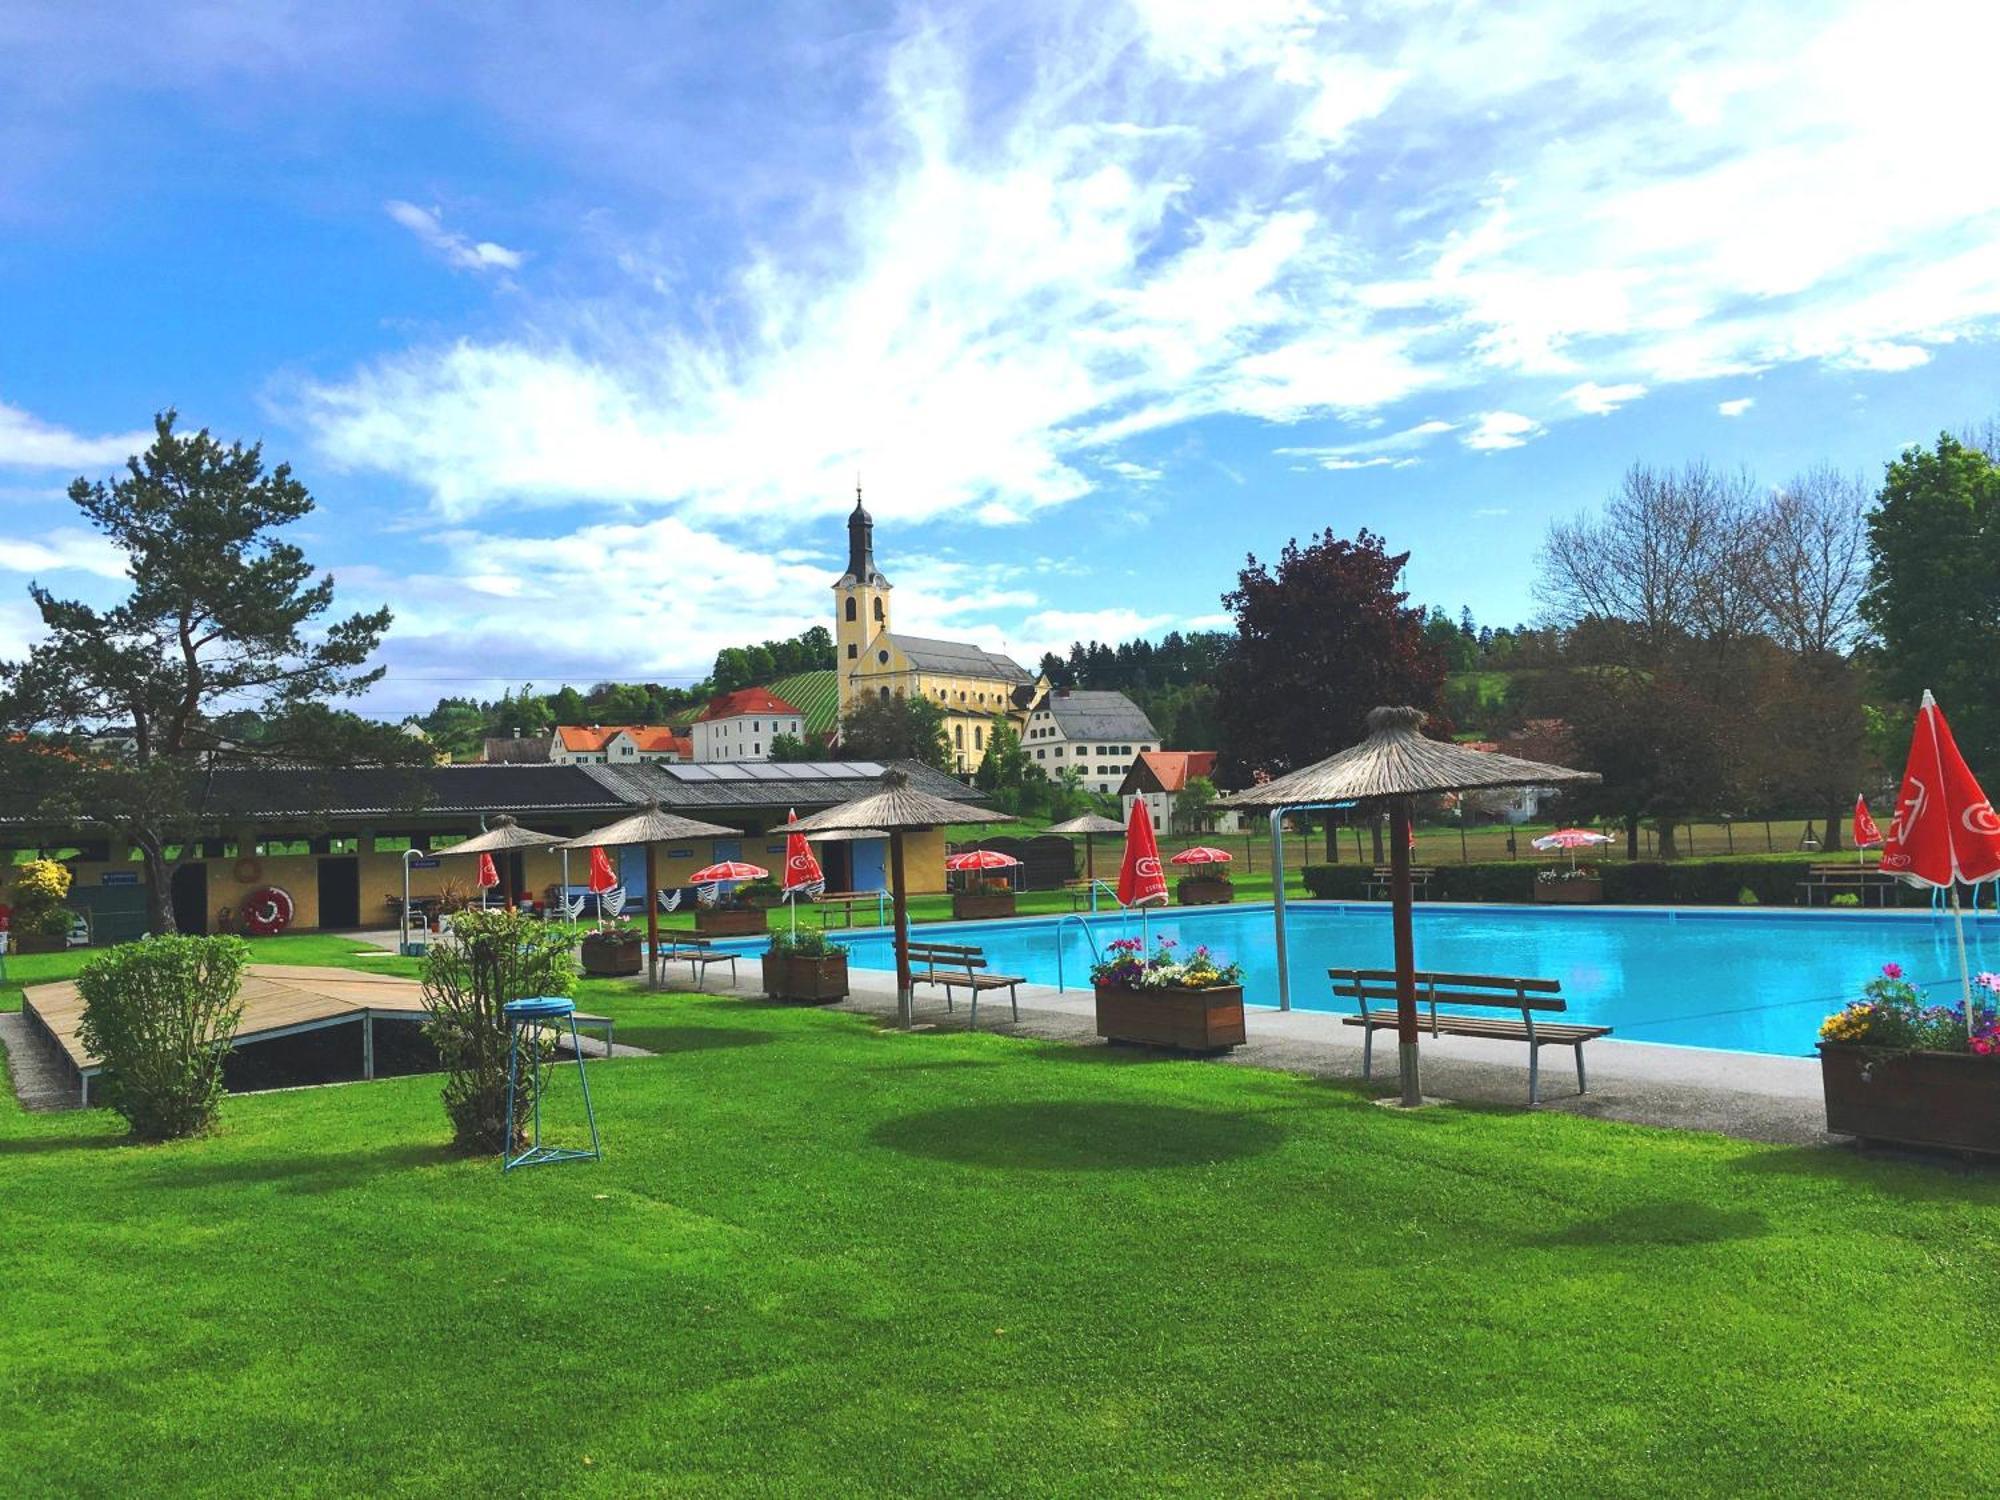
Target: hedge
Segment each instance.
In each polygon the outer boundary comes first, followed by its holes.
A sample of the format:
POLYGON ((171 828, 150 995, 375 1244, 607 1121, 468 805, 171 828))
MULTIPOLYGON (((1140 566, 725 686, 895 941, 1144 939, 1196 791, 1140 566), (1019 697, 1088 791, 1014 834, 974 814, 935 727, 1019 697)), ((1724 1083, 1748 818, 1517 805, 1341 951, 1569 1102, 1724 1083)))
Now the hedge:
MULTIPOLYGON (((1606 862, 1596 866, 1602 877, 1607 904, 1738 905, 1744 889, 1754 892, 1758 905, 1803 905, 1800 883, 1808 877, 1807 861, 1737 857, 1728 859, 1606 862)), ((1532 903, 1536 871, 1549 866, 1539 859, 1435 865, 1425 894, 1432 899, 1532 903)), ((1364 863, 1308 864, 1302 873, 1310 894, 1323 899, 1365 899, 1372 880, 1372 866, 1364 863)), ((1922 905, 1928 896, 1900 886, 1891 896, 1891 905, 1922 905)), ((1871 890, 1865 899, 1871 908, 1878 898, 1871 890)), ((1818 896, 1815 904, 1826 905, 1826 897, 1818 896)))

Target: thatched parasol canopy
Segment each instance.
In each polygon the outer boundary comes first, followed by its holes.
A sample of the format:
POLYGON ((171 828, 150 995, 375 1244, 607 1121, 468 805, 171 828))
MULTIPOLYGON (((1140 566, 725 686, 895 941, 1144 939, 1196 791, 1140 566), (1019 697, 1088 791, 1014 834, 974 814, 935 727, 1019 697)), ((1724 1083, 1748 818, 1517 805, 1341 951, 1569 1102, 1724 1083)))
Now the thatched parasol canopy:
POLYGON ((785 831, 811 835, 823 832, 864 829, 894 832, 926 829, 948 824, 1013 821, 1011 816, 969 804, 947 800, 911 788, 907 772, 893 767, 883 773, 879 792, 843 803, 788 825, 785 831))
POLYGON ((639 812, 617 822, 566 841, 567 848, 584 848, 650 844, 695 837, 735 835, 741 830, 701 822, 665 812, 656 801, 639 812))
POLYGON ((1599 775, 1424 738, 1420 732, 1427 715, 1414 707, 1377 707, 1367 715, 1368 738, 1361 743, 1270 782, 1223 796, 1218 804, 1238 809, 1276 808, 1514 786, 1564 786, 1598 782, 1599 775))
POLYGON ((1073 835, 1122 834, 1125 830, 1125 825, 1117 820, 1090 813, 1051 826, 1045 831, 1051 834, 1073 835))
POLYGON ((1418 795, 1514 786, 1570 786, 1601 781, 1599 775, 1426 739, 1420 732, 1427 716, 1414 706, 1372 708, 1367 717, 1368 737, 1362 743, 1280 778, 1218 799, 1229 807, 1270 809, 1273 828, 1274 932, 1280 979, 1281 1006, 1290 1008, 1282 855, 1282 810, 1356 802, 1387 802, 1390 815, 1390 882, 1403 1105, 1413 1107, 1421 1104, 1410 859, 1411 799, 1418 795))
MULTIPOLYGON (((887 830, 876 828, 829 829, 808 835, 813 840, 819 842, 855 841, 878 838, 885 839, 890 836, 887 830)), ((786 832, 792 831, 792 825, 787 825, 786 832)))
POLYGON ((787 831, 807 835, 865 830, 887 833, 890 841, 891 890, 894 921, 899 1023, 906 1029, 913 1024, 912 976, 908 950, 908 918, 904 834, 955 823, 1008 822, 1009 815, 931 795, 911 788, 908 772, 893 766, 882 774, 880 790, 787 825, 787 831))
POLYGON ((471 855, 506 852, 557 845, 564 842, 562 836, 542 833, 520 827, 511 815, 502 814, 496 817, 487 831, 457 844, 431 851, 437 855, 471 855))

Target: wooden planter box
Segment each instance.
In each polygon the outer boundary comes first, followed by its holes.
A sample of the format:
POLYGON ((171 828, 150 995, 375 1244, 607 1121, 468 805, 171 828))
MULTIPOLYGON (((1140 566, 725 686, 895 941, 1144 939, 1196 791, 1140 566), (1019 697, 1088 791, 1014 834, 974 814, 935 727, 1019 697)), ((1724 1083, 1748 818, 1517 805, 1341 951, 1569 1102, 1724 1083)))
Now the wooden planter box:
POLYGON ((33 934, 12 932, 8 945, 8 951, 18 954, 49 954, 66 952, 68 944, 67 934, 33 934))
POLYGON ((1157 990, 1139 991, 1098 986, 1095 991, 1097 1033, 1108 1040, 1200 1052, 1227 1050, 1247 1041, 1241 985, 1198 990, 1157 990))
POLYGON ((952 899, 952 914, 955 919, 969 920, 1013 917, 1016 913, 1016 894, 1010 890, 1003 892, 954 892, 952 899))
POLYGON ((814 1003, 826 1003, 845 999, 849 992, 847 955, 843 952, 820 957, 775 955, 768 952, 762 958, 763 991, 772 999, 814 1003))
POLYGON ((1234 896, 1233 884, 1229 880, 1194 877, 1184 878, 1177 886, 1178 901, 1183 905, 1229 904, 1233 902, 1234 896))
POLYGON ((1603 898, 1602 879, 1579 879, 1564 881, 1534 881, 1534 899, 1536 903, 1551 904, 1600 904, 1603 898))
POLYGON ((582 965, 585 974, 604 977, 624 977, 638 974, 642 966, 642 946, 640 937, 634 932, 614 937, 587 935, 581 943, 582 965))
POLYGON ((1819 1043, 1828 1130, 1860 1139, 1985 1154, 2000 1153, 2000 1060, 1975 1055, 1926 1051, 1890 1055, 1858 1044, 1819 1043))
POLYGON ((737 936, 762 934, 768 930, 767 911, 756 908, 719 907, 697 909, 695 930, 701 936, 737 936))

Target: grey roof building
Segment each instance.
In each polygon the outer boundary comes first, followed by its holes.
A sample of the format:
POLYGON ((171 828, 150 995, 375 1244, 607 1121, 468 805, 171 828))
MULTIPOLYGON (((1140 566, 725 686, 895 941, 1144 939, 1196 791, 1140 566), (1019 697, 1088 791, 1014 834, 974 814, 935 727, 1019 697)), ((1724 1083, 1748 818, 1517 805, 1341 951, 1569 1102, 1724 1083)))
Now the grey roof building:
POLYGON ((1022 734, 1022 746, 1029 759, 1052 778, 1072 769, 1081 771, 1086 788, 1107 794, 1115 793, 1138 756, 1160 749, 1158 733, 1142 710, 1122 693, 1116 691, 1051 689, 1029 712, 1022 734))

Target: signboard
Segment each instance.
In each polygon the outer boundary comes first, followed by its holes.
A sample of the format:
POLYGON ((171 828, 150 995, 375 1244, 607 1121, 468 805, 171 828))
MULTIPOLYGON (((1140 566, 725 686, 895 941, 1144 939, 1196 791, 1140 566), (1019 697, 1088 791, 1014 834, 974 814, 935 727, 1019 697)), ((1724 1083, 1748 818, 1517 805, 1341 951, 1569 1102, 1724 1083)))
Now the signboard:
POLYGON ((441 862, 439 858, 435 856, 414 857, 409 861, 410 869, 434 869, 439 867, 441 862))
POLYGON ((106 871, 100 875, 100 885, 120 887, 138 886, 140 878, 138 872, 106 871))

